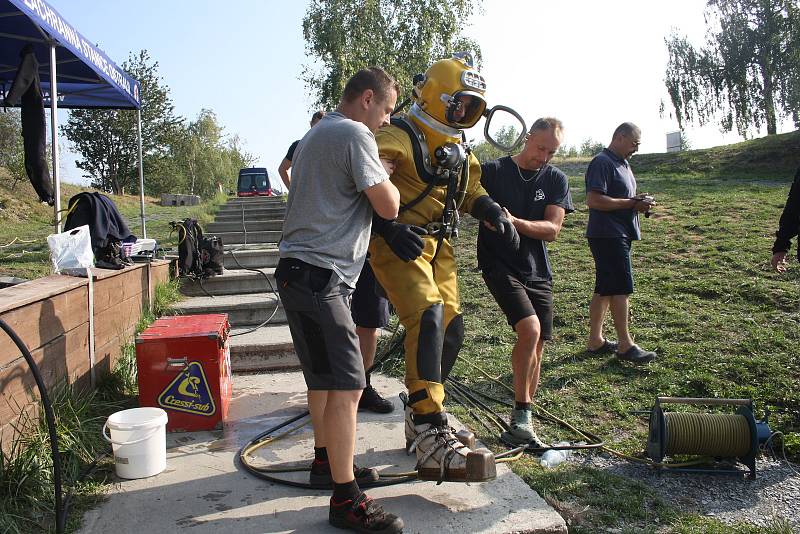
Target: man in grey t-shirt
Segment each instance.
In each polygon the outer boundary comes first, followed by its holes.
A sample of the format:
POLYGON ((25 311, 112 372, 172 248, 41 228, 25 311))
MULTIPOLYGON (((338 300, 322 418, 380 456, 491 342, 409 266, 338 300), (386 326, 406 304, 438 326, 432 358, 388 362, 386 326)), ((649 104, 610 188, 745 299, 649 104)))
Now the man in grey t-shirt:
POLYGON ((328 114, 306 134, 294 155, 294 167, 280 247, 280 260, 275 274, 281 299, 308 389, 308 404, 314 430, 315 454, 310 476, 312 486, 334 488, 330 504, 329 520, 333 526, 361 531, 402 532, 403 521, 385 512, 360 490, 359 485, 378 481, 376 469, 353 467, 357 405, 366 383, 363 362, 348 303, 364 262, 369 242, 373 210, 384 219, 397 218, 400 192, 391 183, 378 155, 374 132, 387 122, 397 100, 398 87, 395 81, 381 69, 374 67, 358 72, 348 82, 337 110, 328 114))

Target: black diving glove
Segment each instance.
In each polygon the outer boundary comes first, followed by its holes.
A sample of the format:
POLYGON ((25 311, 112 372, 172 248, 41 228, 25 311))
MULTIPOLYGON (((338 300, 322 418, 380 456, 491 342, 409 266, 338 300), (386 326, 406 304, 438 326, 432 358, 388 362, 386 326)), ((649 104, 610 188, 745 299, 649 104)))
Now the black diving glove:
POLYGON ((382 219, 374 213, 373 218, 372 232, 377 234, 383 237, 390 249, 403 261, 408 262, 418 258, 422 253, 424 245, 423 241, 420 236, 427 235, 427 231, 422 227, 407 224, 399 223, 394 220, 390 220, 382 219))
POLYGON ((487 222, 492 225, 505 244, 515 251, 519 250, 520 244, 520 240, 518 232, 509 219, 503 215, 503 211, 500 205, 495 202, 487 195, 481 197, 476 200, 471 211, 472 216, 479 220, 487 222))

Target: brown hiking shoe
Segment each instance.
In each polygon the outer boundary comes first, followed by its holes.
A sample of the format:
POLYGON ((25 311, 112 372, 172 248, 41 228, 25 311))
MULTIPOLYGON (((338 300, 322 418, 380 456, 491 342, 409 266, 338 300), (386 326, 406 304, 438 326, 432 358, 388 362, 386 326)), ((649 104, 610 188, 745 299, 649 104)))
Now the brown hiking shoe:
POLYGON ((381 506, 376 503, 363 492, 355 499, 337 503, 332 498, 330 502, 329 515, 329 523, 336 528, 349 529, 359 532, 368 533, 401 534, 404 526, 402 519, 392 514, 385 513, 381 506))

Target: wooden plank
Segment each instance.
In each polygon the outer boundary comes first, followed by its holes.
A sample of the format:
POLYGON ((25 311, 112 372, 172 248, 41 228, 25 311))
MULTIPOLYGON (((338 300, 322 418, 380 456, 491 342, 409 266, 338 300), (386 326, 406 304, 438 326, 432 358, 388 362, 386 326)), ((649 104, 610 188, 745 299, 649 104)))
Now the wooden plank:
POLYGON ((120 271, 116 271, 114 275, 97 279, 94 283, 94 305, 95 313, 104 311, 112 307, 116 303, 127 299, 138 293, 142 293, 142 279, 144 272, 140 265, 137 267, 120 271))
MULTIPOLYGON (((88 322, 88 311, 87 306, 88 286, 82 285, 63 293, 52 296, 46 299, 34 302, 3 314, 2 317, 17 334, 29 350, 33 350, 46 344, 64 333, 73 329, 82 323, 88 322)), ((13 341, 3 332, 0 336, 0 370, 10 363, 21 355, 13 341)))
POLYGON ((82 278, 59 275, 52 275, 47 277, 41 278, 6 288, 0 294, 0 314, 68 291, 87 284, 87 280, 82 278))
MULTIPOLYGON (((66 379, 71 385, 89 374, 88 348, 88 323, 85 323, 31 352, 47 389, 66 379)), ((38 391, 33 374, 24 358, 21 358, 0 374, 0 422, 5 422, 14 416, 13 407, 26 403, 32 394, 38 400, 38 391)))
POLYGON ((143 299, 143 295, 139 294, 124 301, 116 303, 115 305, 103 311, 95 313, 94 317, 95 347, 104 346, 108 341, 115 337, 119 337, 132 336, 141 314, 143 299))

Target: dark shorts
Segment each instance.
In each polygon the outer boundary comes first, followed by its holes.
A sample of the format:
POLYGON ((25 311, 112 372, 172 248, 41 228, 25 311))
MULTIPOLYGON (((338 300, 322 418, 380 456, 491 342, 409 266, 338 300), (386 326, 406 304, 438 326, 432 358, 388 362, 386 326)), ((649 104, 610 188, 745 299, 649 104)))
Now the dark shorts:
POLYGON ((629 295, 634 292, 634 288, 631 261, 631 240, 627 238, 587 238, 595 262, 596 274, 594 292, 602 296, 621 295, 629 295))
POLYGON ((351 316, 349 304, 352 291, 332 270, 317 267, 293 258, 281 258, 275 272, 280 298, 287 317, 295 350, 300 361, 308 390, 359 390, 366 387, 365 373, 358 340, 351 316))
POLYGON ((489 270, 484 270, 482 274, 487 287, 506 316, 508 323, 513 327, 521 320, 531 316, 536 316, 539 320, 542 340, 552 340, 553 305, 552 281, 537 281, 523 282, 502 266, 496 266, 489 270))
POLYGON ((353 293, 351 306, 352 318, 356 326, 367 328, 385 328, 389 323, 389 304, 387 299, 378 293, 384 293, 375 277, 369 262, 365 262, 353 293))

